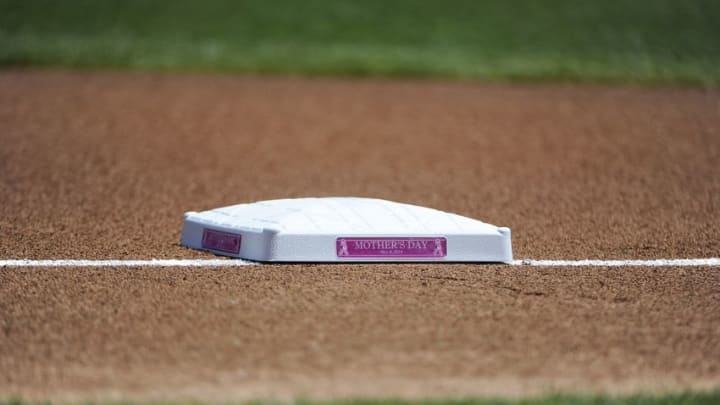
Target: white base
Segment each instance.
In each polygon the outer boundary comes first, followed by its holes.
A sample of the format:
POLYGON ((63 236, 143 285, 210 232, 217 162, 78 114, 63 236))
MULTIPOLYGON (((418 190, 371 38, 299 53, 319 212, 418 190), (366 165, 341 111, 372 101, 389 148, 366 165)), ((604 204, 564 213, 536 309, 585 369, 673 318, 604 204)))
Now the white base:
POLYGON ((501 262, 508 263, 512 261, 511 233, 509 228, 498 227, 465 217, 428 208, 376 199, 340 197, 273 200, 225 207, 203 212, 189 212, 185 214, 181 244, 187 247, 209 251, 221 255, 258 261, 279 262, 501 262))

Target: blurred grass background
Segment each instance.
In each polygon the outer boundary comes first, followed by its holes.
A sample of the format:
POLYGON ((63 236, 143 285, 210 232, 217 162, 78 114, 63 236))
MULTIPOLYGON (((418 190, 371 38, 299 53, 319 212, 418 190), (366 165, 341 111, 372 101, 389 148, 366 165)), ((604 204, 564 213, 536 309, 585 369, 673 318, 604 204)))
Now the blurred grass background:
POLYGON ((712 85, 720 84, 720 0, 356 0, 101 0, 0 0, 0 66, 55 66, 89 68, 123 68, 147 70, 187 70, 324 75, 399 76, 430 76, 500 80, 539 80, 689 83, 712 85))

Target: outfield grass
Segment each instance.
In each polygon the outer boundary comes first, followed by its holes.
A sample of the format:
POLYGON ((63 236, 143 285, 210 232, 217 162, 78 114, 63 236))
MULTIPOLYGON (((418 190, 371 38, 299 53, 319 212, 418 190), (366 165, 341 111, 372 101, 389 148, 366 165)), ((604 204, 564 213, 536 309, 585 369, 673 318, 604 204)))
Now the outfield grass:
MULTIPOLYGON (((474 399, 452 400, 368 400, 364 399, 331 401, 316 401, 302 400, 296 401, 294 405, 712 405, 720 403, 720 391, 714 392, 673 394, 669 395, 656 396, 642 395, 609 397, 611 396, 571 396, 555 395, 535 398, 521 399, 474 399)), ((147 402, 141 403, 112 401, 110 402, 85 402, 81 405, 201 405, 205 402, 147 402)), ((0 405, 51 405, 53 402, 30 402, 18 400, 0 400, 0 405)), ((273 402, 255 401, 246 405, 278 405, 273 402)), ((222 405, 229 405, 227 402, 222 405)))
POLYGON ((720 82, 720 0, 461 0, 433 1, 411 0, 218 0, 196 1, 125 0, 83 1, 0 0, 0 66, 43 65, 90 68, 105 67, 150 70, 198 70, 270 73, 393 76, 430 76, 491 79, 628 81, 633 82, 684 82, 717 86, 720 82))

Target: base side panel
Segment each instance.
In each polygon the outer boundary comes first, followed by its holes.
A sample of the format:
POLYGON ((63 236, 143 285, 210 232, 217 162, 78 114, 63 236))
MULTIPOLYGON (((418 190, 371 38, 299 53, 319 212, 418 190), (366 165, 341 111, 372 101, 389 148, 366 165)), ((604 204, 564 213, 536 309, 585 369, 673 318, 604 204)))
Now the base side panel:
POLYGON ((273 240, 269 254, 269 261, 284 262, 424 262, 508 262, 512 261, 512 252, 510 231, 489 235, 331 235, 287 235, 279 234, 273 240), (413 239, 428 240, 430 246, 426 253, 417 254, 401 252, 397 254, 383 254, 383 251, 373 256, 360 256, 344 255, 342 248, 337 241, 341 239, 347 239, 351 242, 356 238, 399 240, 413 239), (432 245, 434 240, 442 239, 444 249, 441 254, 434 255, 432 245))
POLYGON ((239 229, 190 219, 185 219, 181 239, 181 245, 191 248, 208 251, 220 255, 258 261, 270 261, 269 249, 274 235, 272 232, 257 230, 259 231, 239 229))

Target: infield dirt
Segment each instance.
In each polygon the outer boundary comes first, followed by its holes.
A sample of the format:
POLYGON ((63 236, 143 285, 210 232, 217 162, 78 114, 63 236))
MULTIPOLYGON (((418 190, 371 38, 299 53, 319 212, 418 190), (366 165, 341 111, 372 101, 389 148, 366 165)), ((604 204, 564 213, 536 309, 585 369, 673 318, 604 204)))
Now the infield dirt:
MULTIPOLYGON (((407 81, 275 78, 45 71, 2 71, 0 79, 0 258, 192 258, 212 256, 178 246, 183 212, 264 199, 304 196, 349 195, 375 197, 429 206, 512 228, 515 258, 551 259, 712 257, 720 253, 720 94, 717 90, 576 85, 501 85, 407 81)), ((0 269, 0 396, 60 399, 180 399, 225 400, 270 397, 530 395, 551 390, 609 392, 663 391, 720 387, 720 271, 716 268, 536 268, 496 266, 411 264, 407 265, 270 265, 234 268, 0 269)))

